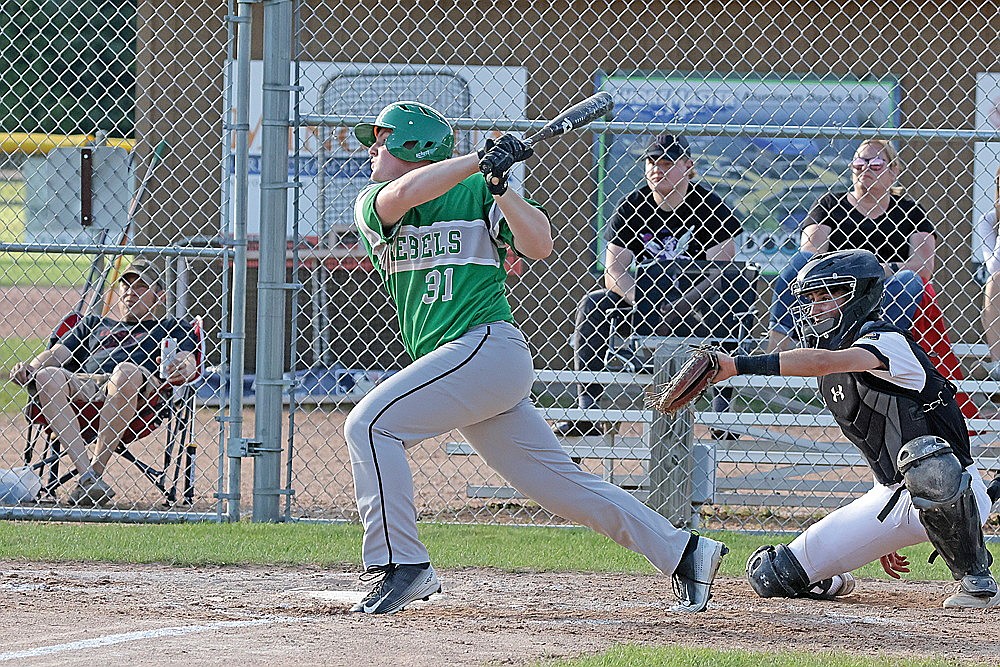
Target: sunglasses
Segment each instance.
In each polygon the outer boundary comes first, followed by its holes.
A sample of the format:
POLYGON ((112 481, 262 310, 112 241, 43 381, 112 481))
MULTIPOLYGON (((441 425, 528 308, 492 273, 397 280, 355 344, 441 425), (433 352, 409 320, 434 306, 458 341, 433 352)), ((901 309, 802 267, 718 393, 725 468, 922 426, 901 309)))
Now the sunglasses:
POLYGON ((877 155, 876 157, 868 158, 855 157, 851 164, 851 169, 856 172, 861 173, 866 167, 873 172, 880 172, 888 166, 888 162, 883 158, 877 155))

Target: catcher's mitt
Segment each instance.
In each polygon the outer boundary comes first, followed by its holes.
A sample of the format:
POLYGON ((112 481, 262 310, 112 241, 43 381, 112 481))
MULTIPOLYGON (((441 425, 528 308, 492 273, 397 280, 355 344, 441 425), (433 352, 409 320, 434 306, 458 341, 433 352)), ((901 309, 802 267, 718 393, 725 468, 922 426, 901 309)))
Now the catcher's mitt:
POLYGON ((717 376, 720 367, 716 351, 708 348, 698 348, 669 382, 651 395, 648 400, 648 406, 663 413, 672 415, 691 404, 705 392, 717 376))

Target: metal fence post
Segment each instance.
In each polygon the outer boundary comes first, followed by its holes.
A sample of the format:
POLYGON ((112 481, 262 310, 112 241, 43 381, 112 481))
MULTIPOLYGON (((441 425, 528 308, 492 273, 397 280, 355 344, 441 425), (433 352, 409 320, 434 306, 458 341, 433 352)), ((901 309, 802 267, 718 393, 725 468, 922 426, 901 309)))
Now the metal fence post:
POLYGON ((241 506, 243 402, 242 392, 244 371, 247 270, 246 272, 248 197, 249 151, 250 57, 252 25, 252 2, 239 2, 236 23, 236 69, 235 76, 236 98, 235 102, 236 116, 232 129, 235 141, 234 160, 234 180, 232 233, 234 242, 233 283, 231 306, 229 387, 229 431, 226 456, 228 479, 228 489, 225 495, 228 520, 239 521, 241 514, 241 506))
POLYGON ((278 521, 279 512, 282 429, 283 368, 285 355, 285 308, 288 201, 288 148, 292 13, 291 0, 265 0, 264 5, 264 49, 263 58, 260 256, 259 267, 256 358, 257 363, 255 440, 258 444, 254 466, 253 520, 259 522, 278 521))
MULTIPOLYGON (((656 413, 650 426, 649 505, 677 526, 690 526, 692 521, 692 455, 694 436, 692 411, 687 409, 674 416, 656 413)), ((654 352, 654 381, 657 386, 664 384, 678 371, 684 360, 684 348, 682 342, 669 341, 659 345, 654 352)))

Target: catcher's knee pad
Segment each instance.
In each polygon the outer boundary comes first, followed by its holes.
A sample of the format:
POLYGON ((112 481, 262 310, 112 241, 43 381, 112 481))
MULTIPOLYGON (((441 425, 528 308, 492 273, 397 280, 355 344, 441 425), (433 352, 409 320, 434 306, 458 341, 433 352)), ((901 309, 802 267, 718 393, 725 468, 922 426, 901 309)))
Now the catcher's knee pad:
POLYGON ((971 487, 972 475, 963 468, 947 442, 935 436, 922 436, 905 444, 898 454, 897 462, 913 504, 918 510, 920 520, 928 535, 929 540, 946 563, 957 581, 968 575, 988 575, 991 557, 985 546, 977 501, 971 487))
POLYGON ((904 478, 905 485, 914 501, 914 505, 920 508, 929 503, 950 501, 958 492, 964 475, 967 475, 948 442, 937 436, 921 436, 904 444, 897 455, 897 466, 904 478))
POLYGON ((786 545, 761 546, 748 559, 746 570, 749 583, 755 592, 762 598, 785 597, 792 598, 801 596, 809 589, 809 583, 804 570, 795 556, 786 545))

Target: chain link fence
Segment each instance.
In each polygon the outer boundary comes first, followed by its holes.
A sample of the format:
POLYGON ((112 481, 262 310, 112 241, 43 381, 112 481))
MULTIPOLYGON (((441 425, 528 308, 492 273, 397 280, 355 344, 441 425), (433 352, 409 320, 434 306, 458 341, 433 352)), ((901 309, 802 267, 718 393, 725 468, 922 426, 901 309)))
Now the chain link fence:
MULTIPOLYGON (((983 303, 991 282, 1000 141, 1000 78, 997 3, 711 4, 622 2, 600 7, 577 3, 296 3, 291 34, 290 86, 268 86, 267 63, 287 38, 263 20, 278 3, 187 3, 166 13, 153 3, 65 2, 5 3, 0 173, 3 297, 8 303, 2 367, 9 371, 43 351, 65 315, 118 309, 115 279, 135 255, 160 262, 170 314, 189 322, 200 316, 206 352, 187 442, 195 442, 191 503, 184 495, 186 445, 167 450, 165 425, 128 448, 157 471, 182 461, 172 503, 140 467, 114 455, 101 477, 117 494, 97 510, 70 503, 79 475, 49 489, 51 465, 38 466, 38 501, 5 497, 5 516, 235 519, 252 486, 238 462, 268 449, 258 434, 276 423, 258 400, 263 388, 282 386, 280 481, 256 479, 256 490, 280 497, 285 519, 357 519, 343 423, 350 407, 381 379, 407 364, 393 310, 358 242, 351 207, 369 176, 368 157, 352 130, 392 100, 415 99, 440 109, 456 126, 456 151, 469 152, 506 130, 527 134, 563 108, 601 89, 615 97, 615 112, 588 128, 551 141, 512 175, 512 186, 546 205, 557 245, 545 262, 510 261, 508 287, 516 318, 535 351, 535 399, 580 465, 641 495, 681 523, 749 530, 795 530, 868 489, 871 472, 822 407, 812 380, 739 377, 698 404, 691 417, 665 424, 643 405, 652 383, 694 345, 709 341, 730 351, 759 352, 780 343, 781 325, 769 321, 783 270, 801 260, 802 230, 825 198, 845 196, 865 173, 876 174, 926 215, 852 243, 869 244, 901 285, 900 317, 962 391, 978 460, 987 477, 999 469, 990 342, 997 306, 983 303), (620 211, 649 178, 646 146, 663 134, 683 137, 687 145, 677 178, 711 194, 718 224, 695 214, 681 230, 623 230, 620 211), (257 381, 260 344, 256 331, 258 290, 286 291, 284 378, 257 381), (266 181, 267 92, 281 88, 290 98, 287 185, 266 181), (282 258, 286 279, 265 278, 267 194, 278 189, 289 192, 282 258), (576 324, 582 304, 588 316, 608 273, 637 290, 605 309, 594 332, 576 324), (887 139, 898 156, 888 165, 854 163, 867 139, 887 139), (617 276, 615 269, 639 259, 659 260, 617 276)), ((452 431, 411 449, 418 509, 426 519, 548 524, 560 521, 516 494, 452 431)), ((5 384, 5 475, 42 462, 52 449, 26 447, 28 389, 17 382, 5 384)), ((56 481, 76 465, 62 455, 56 481)), ((270 299, 259 315, 274 317, 270 299)))
MULTIPOLYGON (((295 282, 303 284, 295 298, 294 376, 289 516, 354 519, 351 474, 341 426, 352 403, 382 377, 406 365, 393 310, 358 242, 351 206, 369 176, 367 150, 354 139, 352 127, 400 98, 425 102, 454 121, 457 152, 475 150, 487 138, 512 129, 526 133, 574 102, 603 89, 616 99, 614 116, 545 145, 513 178, 515 186, 548 207, 557 247, 546 262, 510 262, 508 285, 516 319, 533 344, 537 378, 534 396, 579 464, 633 490, 681 522, 742 529, 796 529, 871 488, 871 471, 819 401, 814 380, 739 377, 698 404, 690 424, 659 424, 644 406, 659 348, 666 368, 696 344, 712 342, 732 351, 761 352, 778 342, 769 314, 785 268, 801 259, 801 232, 817 202, 853 191, 852 164, 863 140, 885 138, 898 153, 891 178, 895 201, 912 200, 926 215, 879 231, 879 212, 864 211, 872 227, 864 243, 913 285, 900 317, 967 397, 974 450, 987 477, 998 467, 993 379, 981 312, 987 273, 973 227, 995 207, 1000 95, 994 3, 834 5, 626 3, 597 7, 575 3, 521 3, 506 9, 489 3, 333 3, 300 5, 294 55, 297 178, 295 282), (648 143, 660 133, 684 137, 690 149, 690 182, 716 195, 739 223, 697 213, 679 230, 624 229, 614 216, 649 176, 643 160, 648 143), (594 292, 606 288, 605 274, 622 262, 621 247, 627 260, 660 260, 653 268, 633 266, 635 298, 616 299, 607 324, 593 327, 592 311, 577 325, 579 309, 597 308, 594 292), (706 247, 730 244, 724 263, 707 263, 706 247), (667 460, 672 472, 651 486, 649 474, 667 460), (665 428, 679 434, 668 444, 654 440, 665 428), (930 235, 933 252, 910 246, 930 235)), ((480 462, 456 431, 411 448, 418 509, 428 519, 548 523, 560 521, 523 498, 480 462)), ((845 239, 832 236, 830 248, 844 247, 845 239)))
POLYGON ((0 514, 7 517, 109 520, 219 520, 224 514, 225 470, 220 425, 225 413, 217 391, 227 370, 224 337, 229 331, 231 242, 222 187, 222 129, 227 32, 222 7, 211 10, 207 24, 181 8, 167 17, 149 3, 53 0, 44 2, 4 2, 0 63, 4 80, 0 101, 0 287, 2 303, 3 435, 6 445, 0 453, 0 514), (173 350, 177 364, 161 367, 157 360, 173 350))

